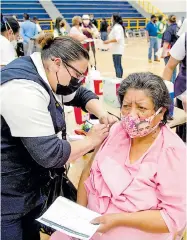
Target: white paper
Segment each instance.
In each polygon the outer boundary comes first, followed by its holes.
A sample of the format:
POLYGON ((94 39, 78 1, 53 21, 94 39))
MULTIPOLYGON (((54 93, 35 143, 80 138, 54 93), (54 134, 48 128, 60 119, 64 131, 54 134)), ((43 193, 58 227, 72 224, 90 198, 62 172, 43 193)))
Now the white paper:
POLYGON ((100 216, 99 214, 92 211, 73 202, 65 198, 60 196, 55 201, 45 213, 39 218, 36 220, 52 228, 62 232, 72 237, 85 240, 89 239, 92 237, 99 227, 99 225, 94 225, 90 223, 93 219, 100 216))

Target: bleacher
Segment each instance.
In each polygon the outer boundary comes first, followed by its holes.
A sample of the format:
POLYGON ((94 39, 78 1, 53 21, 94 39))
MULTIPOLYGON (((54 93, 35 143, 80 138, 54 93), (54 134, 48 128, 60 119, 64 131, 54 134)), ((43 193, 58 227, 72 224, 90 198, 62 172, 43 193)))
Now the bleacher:
POLYGON ((107 18, 111 18, 112 14, 115 13, 119 13, 122 17, 123 18, 134 18, 132 19, 139 18, 144 18, 133 6, 126 1, 112 0, 114 1, 108 0, 101 1, 97 0, 53 0, 53 2, 58 9, 67 21, 71 24, 71 20, 73 16, 78 15, 82 16, 84 14, 91 14, 93 13, 96 19, 100 19, 103 17, 107 18))
MULTIPOLYGON (((51 20, 48 14, 38 0, 1 0, 1 11, 4 16, 8 16, 17 15, 17 16, 20 22, 21 21, 23 20, 23 15, 24 13, 28 13, 29 14, 31 19, 35 16, 37 16, 39 20, 51 20)), ((49 28, 49 24, 46 25, 45 22, 42 27, 43 29, 47 29, 49 28)))
MULTIPOLYGON (((126 1, 115 0, 105 0, 101 1, 97 0, 52 0, 54 4, 70 25, 71 25, 72 18, 76 15, 82 16, 84 14, 89 14, 93 13, 96 19, 100 19, 103 17, 110 19, 113 13, 119 13, 124 20, 124 25, 127 26, 127 19, 131 19, 129 27, 135 28, 137 24, 135 19, 143 19, 139 23, 140 26, 145 26, 145 19, 130 3, 126 1)), ((49 30, 51 26, 49 21, 51 20, 48 14, 38 0, 1 0, 1 8, 3 15, 8 16, 17 15, 20 22, 23 20, 23 13, 28 13, 32 19, 33 16, 37 16, 40 20, 49 22, 41 22, 41 26, 43 30, 49 30)))

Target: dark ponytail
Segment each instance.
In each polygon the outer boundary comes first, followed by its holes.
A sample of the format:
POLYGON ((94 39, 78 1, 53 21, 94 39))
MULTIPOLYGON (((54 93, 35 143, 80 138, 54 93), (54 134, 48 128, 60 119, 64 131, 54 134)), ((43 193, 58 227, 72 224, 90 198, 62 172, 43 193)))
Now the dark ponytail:
POLYGON ((118 14, 117 13, 113 14, 113 16, 114 24, 118 23, 119 24, 123 27, 123 22, 122 17, 118 14))
POLYGON ((124 31, 124 37, 125 35, 125 27, 123 26, 123 22, 122 17, 117 13, 115 13, 111 16, 113 16, 113 21, 114 21, 113 25, 115 25, 117 23, 121 25, 124 31))
POLYGON ((15 34, 19 31, 20 27, 18 22, 12 17, 3 17, 2 12, 1 15, 1 31, 2 33, 8 30, 12 29, 13 33, 15 34))

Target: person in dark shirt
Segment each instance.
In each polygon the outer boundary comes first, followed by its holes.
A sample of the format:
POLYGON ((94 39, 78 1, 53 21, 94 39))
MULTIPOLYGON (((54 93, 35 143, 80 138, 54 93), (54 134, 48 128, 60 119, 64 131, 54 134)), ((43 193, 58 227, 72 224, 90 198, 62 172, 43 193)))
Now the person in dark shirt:
POLYGON ((102 18, 102 21, 100 27, 101 38, 103 41, 107 40, 107 35, 108 37, 107 30, 108 26, 109 26, 105 18, 102 18))
MULTIPOLYGON (((169 60, 170 56, 169 52, 170 50, 173 46, 177 40, 178 38, 177 33, 179 29, 176 22, 176 16, 174 15, 170 15, 168 21, 168 26, 166 30, 163 35, 162 41, 163 51, 162 56, 164 59, 165 64, 166 66, 169 60)), ((176 78, 176 68, 173 72, 171 80, 174 84, 174 82, 176 78)))
POLYGON ((96 19, 94 19, 94 15, 92 14, 90 14, 90 19, 91 23, 95 25, 96 28, 98 28, 98 23, 96 19))

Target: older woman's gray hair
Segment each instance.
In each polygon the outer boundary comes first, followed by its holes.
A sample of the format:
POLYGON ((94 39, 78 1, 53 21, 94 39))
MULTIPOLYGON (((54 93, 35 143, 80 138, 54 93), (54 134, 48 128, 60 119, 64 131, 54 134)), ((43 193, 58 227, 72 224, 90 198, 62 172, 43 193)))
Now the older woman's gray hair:
POLYGON ((169 109, 171 102, 170 96, 167 88, 162 78, 152 73, 148 72, 143 72, 139 73, 136 73, 130 74, 127 78, 123 80, 118 91, 118 95, 120 104, 122 107, 124 97, 126 93, 129 89, 133 89, 144 90, 146 95, 152 98, 153 103, 155 107, 155 111, 157 111, 160 107, 164 107, 167 109, 164 115, 164 117, 162 122, 164 125, 167 121, 167 120, 169 113, 169 109))

